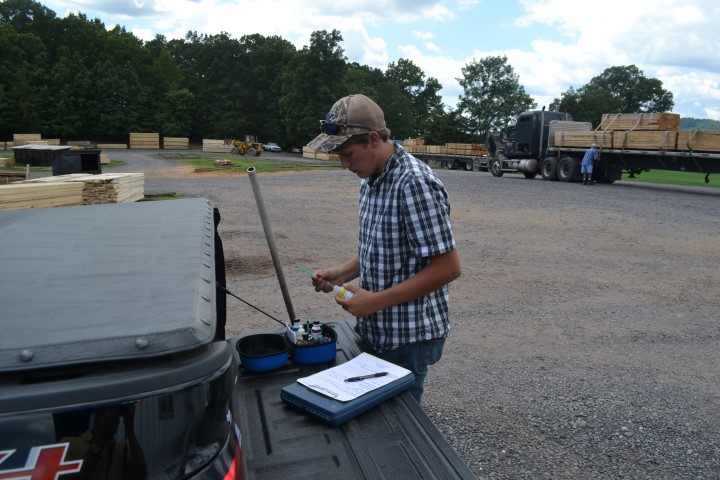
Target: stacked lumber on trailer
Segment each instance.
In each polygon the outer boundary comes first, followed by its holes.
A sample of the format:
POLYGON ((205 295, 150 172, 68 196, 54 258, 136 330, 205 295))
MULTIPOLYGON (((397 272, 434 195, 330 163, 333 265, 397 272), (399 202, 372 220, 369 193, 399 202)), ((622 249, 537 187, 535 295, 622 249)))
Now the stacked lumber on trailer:
POLYGON ((202 148, 203 152, 220 153, 230 153, 234 145, 226 144, 224 140, 214 139, 203 139, 203 146, 202 148))
POLYGON ((614 148, 623 149, 646 150, 675 150, 677 147, 678 132, 669 130, 659 131, 632 131, 614 131, 613 136, 613 142, 614 148))
POLYGON ((131 149, 160 149, 160 140, 159 133, 152 133, 134 132, 129 133, 129 143, 131 149))
POLYGON ((424 138, 409 138, 404 140, 403 144, 403 148, 410 153, 447 154, 469 156, 490 156, 485 144, 457 143, 447 143, 443 145, 433 145, 425 144, 424 138))
POLYGON ((53 186, 57 184, 70 183, 81 185, 81 204, 86 205, 116 203, 131 203, 144 198, 144 173, 113 173, 93 175, 80 173, 64 175, 27 180, 19 183, 26 184, 39 184, 53 186))
POLYGON ((16 182, 8 185, 0 185, 0 210, 12 210, 34 208, 41 208, 82 205, 83 197, 83 184, 75 182, 60 182, 48 185, 46 184, 36 184, 20 182, 16 182))
POLYGON ((607 113, 602 115, 602 119, 598 129, 601 130, 657 130, 678 131, 680 128, 680 115, 673 113, 654 113, 607 113))
POLYGON ((706 152, 715 153, 720 152, 720 131, 682 131, 678 133, 677 145, 677 149, 681 151, 706 152))
POLYGON ((572 148, 588 148, 594 143, 601 148, 613 148, 613 137, 612 132, 608 131, 556 131, 554 134, 554 142, 551 146, 561 148, 565 147, 572 148))
POLYGON ((163 137, 163 148, 166 149, 187 150, 189 146, 189 138, 185 137, 163 137))

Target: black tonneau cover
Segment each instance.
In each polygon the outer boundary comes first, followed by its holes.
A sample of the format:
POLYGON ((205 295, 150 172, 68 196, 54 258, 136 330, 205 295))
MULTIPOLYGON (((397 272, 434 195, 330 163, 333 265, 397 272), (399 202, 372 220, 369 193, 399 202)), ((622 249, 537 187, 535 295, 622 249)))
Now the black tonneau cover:
POLYGON ((206 199, 184 199, 180 200, 23 210, 0 212, 0 248, 3 258, 0 268, 0 371, 22 370, 105 361, 153 357, 182 351, 210 343, 214 337, 216 323, 213 207, 206 199))

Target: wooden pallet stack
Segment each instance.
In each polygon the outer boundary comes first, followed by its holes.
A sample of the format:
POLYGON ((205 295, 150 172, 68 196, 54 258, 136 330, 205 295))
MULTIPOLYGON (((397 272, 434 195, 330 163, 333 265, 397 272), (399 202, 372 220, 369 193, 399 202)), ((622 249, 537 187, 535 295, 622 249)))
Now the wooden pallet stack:
POLYGON ((153 133, 131 132, 129 135, 129 143, 131 149, 160 149, 160 140, 159 133, 153 133))
POLYGON ((185 137, 163 137, 163 149, 183 150, 187 150, 189 145, 189 138, 185 137))

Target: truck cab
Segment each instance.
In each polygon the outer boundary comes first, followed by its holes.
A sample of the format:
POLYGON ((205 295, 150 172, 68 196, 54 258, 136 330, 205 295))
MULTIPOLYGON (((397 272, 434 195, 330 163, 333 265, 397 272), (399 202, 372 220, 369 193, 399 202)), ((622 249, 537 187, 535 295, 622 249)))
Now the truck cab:
POLYGON ((548 111, 543 110, 527 111, 520 114, 515 122, 505 127, 500 133, 488 136, 488 149, 494 158, 491 160, 490 169, 494 176, 501 176, 506 171, 520 171, 528 178, 533 178, 539 173, 545 149, 548 145, 550 122, 555 121, 572 121, 572 116, 568 113, 548 111))

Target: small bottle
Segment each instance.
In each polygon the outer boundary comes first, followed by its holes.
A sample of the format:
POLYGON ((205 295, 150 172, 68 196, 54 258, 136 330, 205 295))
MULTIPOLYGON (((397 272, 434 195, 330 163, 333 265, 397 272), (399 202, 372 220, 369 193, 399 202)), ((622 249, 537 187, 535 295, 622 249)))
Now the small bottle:
POLYGON ((338 297, 344 299, 348 299, 352 297, 353 293, 350 291, 341 286, 333 285, 333 288, 332 293, 338 297))
POLYGON ((321 328, 319 324, 315 324, 311 327, 311 331, 312 341, 314 343, 321 343, 322 339, 322 332, 321 328))
POLYGON ((301 339, 302 326, 299 321, 300 320, 296 320, 293 324, 291 328, 295 335, 295 342, 297 345, 301 339))

